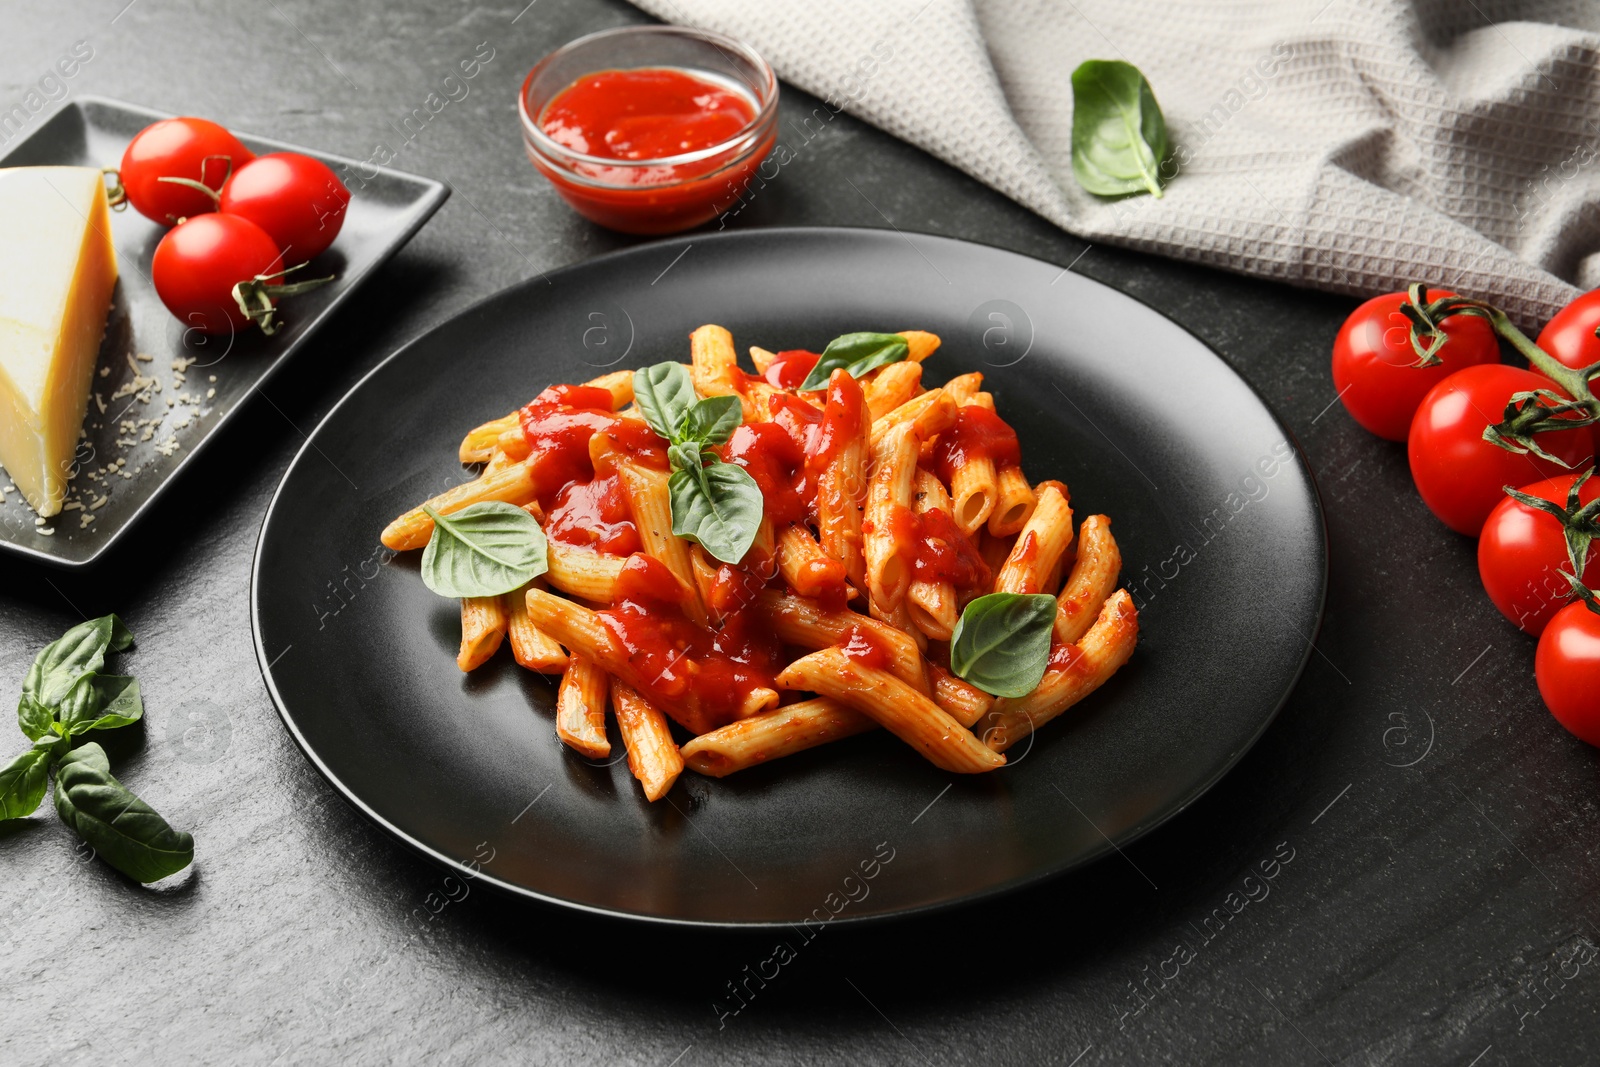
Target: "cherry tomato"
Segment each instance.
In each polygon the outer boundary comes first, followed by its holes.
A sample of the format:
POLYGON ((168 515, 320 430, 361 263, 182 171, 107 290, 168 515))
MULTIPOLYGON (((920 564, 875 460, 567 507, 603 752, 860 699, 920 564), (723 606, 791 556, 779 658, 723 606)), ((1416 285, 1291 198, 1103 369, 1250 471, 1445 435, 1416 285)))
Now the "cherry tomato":
POLYGON ((1536 680, 1542 699, 1555 718, 1571 733, 1591 745, 1600 745, 1600 617, 1583 602, 1573 602, 1562 608, 1548 624, 1538 643, 1535 665, 1536 680))
POLYGON ((191 179, 220 192, 230 175, 255 157, 226 128, 208 120, 190 116, 161 120, 140 131, 127 146, 118 172, 128 200, 144 216, 165 224, 217 210, 216 200, 195 188, 158 180, 164 176, 191 179))
MULTIPOLYGON (((1579 296, 1555 315, 1536 338, 1537 345, 1567 367, 1579 369, 1600 361, 1600 338, 1596 338, 1596 329, 1600 327, 1600 289, 1579 296)), ((1600 423, 1590 428, 1600 452, 1600 423)))
POLYGON ((252 220, 276 240, 288 263, 301 263, 321 253, 332 243, 342 226, 350 193, 331 169, 320 161, 298 153, 274 153, 260 157, 238 169, 221 193, 220 211, 252 220))
MULTIPOLYGON (((1497 504, 1482 527, 1478 549, 1478 562, 1481 580, 1490 599, 1506 618, 1523 630, 1537 637, 1571 596, 1571 586, 1564 574, 1570 567, 1562 524, 1558 519, 1506 496, 1497 504)), ((1578 475, 1569 474, 1521 487, 1522 492, 1566 507, 1569 491, 1578 475)), ((1583 581, 1592 588, 1600 584, 1600 545, 1586 560, 1583 581)), ((1580 502, 1586 504, 1600 496, 1600 479, 1590 479, 1580 490, 1580 502)))
MULTIPOLYGON (((1551 389, 1549 380, 1530 371, 1501 364, 1470 366, 1449 376, 1426 394, 1413 420, 1408 437, 1409 463, 1414 482, 1428 508, 1453 531, 1476 537, 1490 513, 1503 497, 1503 486, 1526 484, 1570 472, 1532 454, 1517 454, 1482 440, 1484 428, 1501 421, 1506 403, 1514 393, 1540 388, 1551 389)), ((1592 439, 1586 428, 1540 434, 1540 447, 1575 468, 1583 467, 1593 454, 1592 439)))
POLYGON ((152 281, 165 306, 184 323, 205 333, 225 333, 251 325, 231 293, 236 283, 281 270, 281 256, 275 241, 256 224, 242 217, 215 213, 195 216, 170 230, 159 243, 152 259, 152 281))
MULTIPOLYGON (((1499 347, 1493 329, 1483 318, 1467 315, 1449 316, 1440 326, 1449 339, 1438 352, 1442 365, 1416 369, 1417 358, 1409 339, 1409 321, 1399 309, 1408 297, 1404 292, 1378 296, 1365 302, 1345 321, 1334 342, 1332 362, 1333 383, 1345 407, 1360 426, 1388 440, 1405 441, 1413 415, 1427 392, 1454 371, 1473 365, 1500 362, 1499 347)), ((1445 291, 1429 292, 1430 299, 1455 294, 1445 291)))

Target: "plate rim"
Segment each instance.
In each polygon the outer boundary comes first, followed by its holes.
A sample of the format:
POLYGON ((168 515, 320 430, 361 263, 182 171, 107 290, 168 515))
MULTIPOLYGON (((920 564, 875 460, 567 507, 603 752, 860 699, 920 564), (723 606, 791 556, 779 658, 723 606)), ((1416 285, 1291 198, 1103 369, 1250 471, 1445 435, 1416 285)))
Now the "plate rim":
MULTIPOLYGON (((220 417, 212 429, 184 450, 182 458, 155 484, 150 493, 108 537, 82 559, 69 559, 0 537, 0 551, 65 570, 78 571, 97 565, 122 539, 128 531, 145 520, 148 512, 199 453, 203 452, 235 418, 256 391, 273 379, 340 307, 366 282, 367 278, 401 251, 449 198, 453 189, 447 182, 408 172, 379 166, 381 174, 420 184, 423 188, 415 203, 421 207, 417 217, 400 230, 394 247, 339 289, 325 308, 270 363, 242 399, 220 417)), ((175 115, 91 92, 68 97, 23 138, 8 146, 0 156, 0 167, 66 112, 89 104, 148 117, 155 122, 175 115)), ((367 166, 347 157, 234 129, 242 139, 346 165, 367 166)))
MULTIPOLYGON (((517 899, 547 907, 573 910, 609 920, 688 930, 754 931, 793 927, 787 920, 727 920, 688 918, 630 911, 559 897, 507 881, 481 869, 475 870, 414 838, 384 818, 335 775, 301 734, 276 686, 261 636, 260 603, 262 550, 267 530, 289 479, 322 431, 370 380, 407 352, 506 294, 549 277, 588 268, 643 251, 697 242, 836 235, 914 238, 952 245, 971 245, 1051 266, 1060 266, 1036 256, 989 243, 899 228, 834 225, 756 227, 741 230, 683 234, 635 244, 515 281, 467 305, 407 341, 354 382, 310 432, 284 470, 263 514, 252 553, 249 596, 250 635, 262 677, 275 710, 298 748, 318 772, 347 802, 396 842, 438 865, 517 899)), ((1326 511, 1315 473, 1297 436, 1253 383, 1201 337, 1142 298, 1086 274, 1082 278, 1128 298, 1189 336, 1245 386, 1293 447, 1296 461, 1306 480, 1320 555, 1314 618, 1303 650, 1282 695, 1254 732, 1211 775, 1190 790, 1175 805, 1108 839, 1065 864, 1034 870, 1005 882, 946 899, 878 913, 836 916, 829 924, 856 926, 909 920, 997 900, 1087 867, 1136 842, 1180 815, 1212 790, 1258 744, 1298 688, 1324 622, 1328 591, 1330 552, 1326 511)))

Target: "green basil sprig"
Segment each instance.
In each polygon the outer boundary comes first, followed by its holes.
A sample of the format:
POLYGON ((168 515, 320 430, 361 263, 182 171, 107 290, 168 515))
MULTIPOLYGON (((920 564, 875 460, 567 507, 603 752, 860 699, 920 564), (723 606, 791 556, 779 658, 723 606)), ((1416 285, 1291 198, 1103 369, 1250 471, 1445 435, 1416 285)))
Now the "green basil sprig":
POLYGON ((952 633, 950 649, 951 671, 991 695, 1016 698, 1028 695, 1038 686, 1047 668, 1051 646, 1051 636, 1057 609, 1056 598, 1047 594, 993 593, 976 598, 966 606, 952 633))
POLYGON ((825 389, 834 369, 842 368, 858 379, 866 374, 883 366, 905 360, 909 355, 909 347, 905 338, 897 334, 859 332, 842 335, 829 342, 818 361, 800 386, 800 391, 813 391, 825 389))
POLYGON ((1073 94, 1072 164, 1075 177, 1088 192, 1103 196, 1120 196, 1147 192, 1158 199, 1163 195, 1160 169, 1169 155, 1168 133, 1164 118, 1149 83, 1137 68, 1123 61, 1090 60, 1081 64, 1071 75, 1073 94))
POLYGON ((182 871, 193 859, 193 837, 172 829, 165 820, 112 776, 104 751, 94 742, 72 749, 72 738, 92 730, 114 729, 136 722, 144 715, 140 688, 136 678, 100 673, 108 652, 123 651, 134 637, 115 615, 109 615, 77 625, 39 652, 26 677, 19 706, 19 726, 34 744, 0 771, 0 820, 25 817, 37 810, 46 795, 51 767, 56 771, 55 807, 60 818, 114 867, 145 883, 182 871))
POLYGON ((453 598, 495 596, 515 590, 547 571, 547 538, 535 518, 524 509, 501 501, 476 503, 447 516, 428 507, 423 510, 436 524, 421 560, 421 577, 429 589, 440 595, 453 598))
POLYGON ((690 374, 680 363, 668 362, 634 371, 634 399, 653 431, 669 442, 668 456, 673 472, 668 483, 674 534, 701 544, 711 556, 724 563, 738 563, 747 553, 759 529, 765 503, 758 485, 743 467, 723 462, 710 448, 725 443, 742 421, 742 405, 736 395, 696 399, 690 374))

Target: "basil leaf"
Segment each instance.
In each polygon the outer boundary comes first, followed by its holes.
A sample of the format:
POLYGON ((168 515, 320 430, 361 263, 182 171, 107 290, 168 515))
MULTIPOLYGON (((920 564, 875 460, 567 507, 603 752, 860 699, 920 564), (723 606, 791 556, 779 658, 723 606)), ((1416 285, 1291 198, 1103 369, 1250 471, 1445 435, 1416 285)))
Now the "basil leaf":
POLYGON ((18 720, 19 728, 30 741, 37 741, 50 734, 54 718, 54 711, 25 692, 18 704, 18 720))
POLYGON ((745 556, 754 540, 763 516, 764 501, 760 489, 746 470, 734 464, 716 462, 693 471, 678 469, 671 475, 669 486, 674 534, 700 543, 711 556, 724 563, 736 564, 745 556))
POLYGON ((0 820, 16 819, 32 814, 42 801, 47 788, 49 767, 60 739, 52 736, 17 756, 10 764, 0 771, 0 820))
MULTIPOLYGON (((669 462, 675 470, 688 471, 692 473, 697 472, 704 466, 704 458, 698 444, 694 442, 686 442, 669 446, 668 453, 669 462)), ((713 462, 717 461, 713 455, 713 462)))
POLYGON ((680 440, 677 431, 697 401, 690 372, 682 365, 675 362, 665 362, 634 371, 633 377, 634 399, 652 429, 662 438, 675 443, 680 440))
POLYGON ((1160 168, 1169 155, 1168 133, 1163 115, 1147 80, 1137 68, 1123 61, 1090 60, 1081 64, 1071 75, 1073 91, 1072 167, 1075 177, 1088 192, 1103 196, 1119 196, 1147 192, 1159 199, 1162 195, 1160 168))
POLYGON ((193 861, 193 840, 190 834, 173 830, 164 819, 111 775, 108 760, 99 745, 90 742, 66 754, 57 765, 55 803, 58 816, 112 866, 141 882, 153 882, 182 870, 193 861))
POLYGON ((685 416, 678 435, 671 439, 675 442, 695 442, 703 446, 719 445, 727 441, 733 432, 742 422, 742 405, 739 397, 729 395, 712 397, 700 400, 691 407, 685 416))
POLYGON ((442 515, 429 507, 423 508, 436 525, 422 558, 421 575, 427 587, 439 595, 453 598, 493 596, 511 592, 547 570, 547 540, 537 521, 526 510, 501 501, 475 503, 451 515, 442 515))
POLYGON ((39 652, 30 668, 23 685, 23 697, 52 709, 62 701, 79 678, 88 673, 97 672, 103 665, 106 651, 122 651, 132 643, 132 634, 114 614, 79 623, 39 652))
POLYGON ((951 672, 990 694, 1001 697, 1023 697, 1036 689, 1046 670, 1051 648, 1051 636, 1057 609, 1056 597, 1046 594, 993 593, 976 598, 966 606, 952 633, 950 649, 951 672))
POLYGON ((861 332, 842 335, 829 342, 818 361, 801 385, 799 391, 814 391, 826 388, 833 370, 842 367, 856 379, 880 367, 905 360, 909 355, 909 347, 906 339, 896 334, 861 332))
POLYGON ((93 729, 113 729, 128 725, 140 719, 143 713, 139 684, 135 677, 109 675, 93 675, 80 679, 61 706, 61 725, 67 736, 74 736, 93 729))

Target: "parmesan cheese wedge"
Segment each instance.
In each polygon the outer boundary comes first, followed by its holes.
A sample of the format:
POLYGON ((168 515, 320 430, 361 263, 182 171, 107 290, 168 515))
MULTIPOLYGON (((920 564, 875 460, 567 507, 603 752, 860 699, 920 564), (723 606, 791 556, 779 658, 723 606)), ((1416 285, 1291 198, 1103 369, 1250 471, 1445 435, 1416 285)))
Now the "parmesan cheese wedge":
POLYGON ((100 171, 83 167, 0 167, 0 463, 41 518, 61 512, 117 274, 105 189, 100 171))

